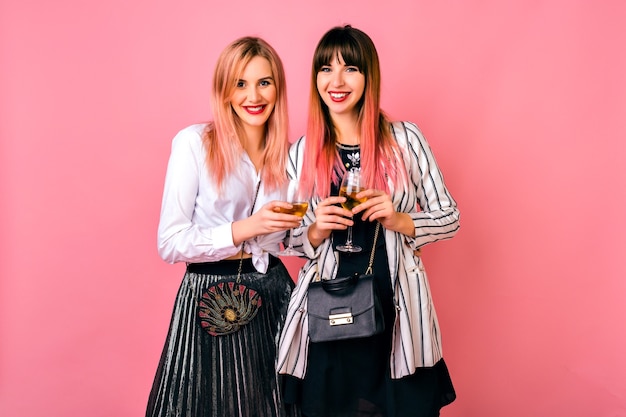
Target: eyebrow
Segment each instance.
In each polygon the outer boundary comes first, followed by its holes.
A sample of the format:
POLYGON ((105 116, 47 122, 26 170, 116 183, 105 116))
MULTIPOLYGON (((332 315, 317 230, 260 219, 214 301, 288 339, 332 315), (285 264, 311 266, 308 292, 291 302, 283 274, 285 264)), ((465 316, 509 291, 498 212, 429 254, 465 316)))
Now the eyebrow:
MULTIPOLYGON (((274 80, 273 76, 266 76, 258 79, 257 82, 262 81, 269 80, 273 81, 274 80)), ((236 81, 238 82, 246 82, 247 80, 241 78, 236 81)))

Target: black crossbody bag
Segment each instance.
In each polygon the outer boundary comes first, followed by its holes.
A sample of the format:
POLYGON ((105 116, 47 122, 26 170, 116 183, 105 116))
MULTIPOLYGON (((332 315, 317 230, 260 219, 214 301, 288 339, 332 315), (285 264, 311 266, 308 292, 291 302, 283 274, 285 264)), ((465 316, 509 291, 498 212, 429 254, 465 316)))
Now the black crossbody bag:
POLYGON ((311 342, 322 342, 369 337, 384 332, 384 320, 381 302, 379 300, 375 276, 371 273, 380 225, 378 222, 376 229, 368 267, 364 274, 356 273, 350 276, 311 282, 308 289, 308 319, 309 335, 311 342))

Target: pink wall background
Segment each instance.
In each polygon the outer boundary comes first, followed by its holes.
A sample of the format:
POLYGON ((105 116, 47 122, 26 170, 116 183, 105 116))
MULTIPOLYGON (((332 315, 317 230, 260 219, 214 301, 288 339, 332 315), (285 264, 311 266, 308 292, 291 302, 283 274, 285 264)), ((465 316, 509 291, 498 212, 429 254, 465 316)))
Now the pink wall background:
MULTIPOLYGON (((274 0, 237 2, 114 0, 103 2, 26 0, 0 3, 0 413, 1 417, 142 416, 183 268, 166 264, 157 257, 155 239, 164 173, 171 139, 180 127, 209 118, 208 93, 214 60, 223 47, 236 37, 247 34, 264 36, 280 53, 287 68, 293 140, 304 131, 310 61, 317 39, 332 25, 350 23, 368 32, 377 44, 383 65, 384 107, 393 117, 417 122, 428 137, 462 213, 462 229, 455 239, 426 248, 424 255, 443 331, 445 355, 458 391, 458 400, 441 412, 443 417, 626 417, 626 302, 626 172, 622 165, 626 152, 626 30, 626 3, 619 1, 551 0, 471 1, 337 1, 295 2, 274 0)), ((294 275, 299 263, 287 260, 294 275)))

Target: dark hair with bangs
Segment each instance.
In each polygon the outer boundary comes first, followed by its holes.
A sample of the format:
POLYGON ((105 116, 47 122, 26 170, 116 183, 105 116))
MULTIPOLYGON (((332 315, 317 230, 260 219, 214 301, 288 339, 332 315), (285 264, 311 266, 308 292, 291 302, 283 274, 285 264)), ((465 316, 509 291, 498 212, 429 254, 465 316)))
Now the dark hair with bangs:
POLYGON ((317 74, 324 65, 330 65, 333 59, 341 55, 346 65, 358 67, 364 74, 369 73, 370 66, 378 66, 378 59, 376 51, 363 51, 363 49, 374 45, 368 42, 369 37, 359 30, 348 26, 334 28, 327 32, 319 42, 318 48, 313 59, 313 72, 317 74), (367 58, 375 58, 375 62, 368 62, 367 58))
MULTIPOLYGON (((363 32, 349 25, 341 27, 336 27, 328 31, 320 40, 314 56, 312 66, 313 82, 316 83, 317 74, 323 66, 330 65, 332 61, 336 58, 342 57, 346 66, 356 66, 365 77, 365 89, 367 92, 369 86, 375 90, 371 92, 375 95, 373 105, 378 109, 380 98, 380 67, 377 52, 373 43, 369 36, 363 32)), ((366 95, 365 93, 357 104, 357 108, 360 112, 366 95)), ((320 102, 327 117, 327 109, 324 103, 320 102)))
POLYGON ((321 69, 340 56, 347 66, 356 66, 365 77, 365 87, 363 95, 357 104, 358 121, 360 133, 361 157, 361 166, 367 183, 373 188, 388 190, 387 178, 396 183, 397 176, 404 174, 397 144, 391 134, 389 121, 380 107, 381 87, 381 75, 378 54, 371 38, 361 30, 346 25, 341 27, 334 27, 324 34, 318 43, 312 61, 311 85, 304 162, 301 181, 308 194, 324 198, 329 195, 331 182, 338 183, 337 173, 345 170, 339 159, 335 146, 336 134, 328 108, 321 98, 317 89, 317 75, 321 69))

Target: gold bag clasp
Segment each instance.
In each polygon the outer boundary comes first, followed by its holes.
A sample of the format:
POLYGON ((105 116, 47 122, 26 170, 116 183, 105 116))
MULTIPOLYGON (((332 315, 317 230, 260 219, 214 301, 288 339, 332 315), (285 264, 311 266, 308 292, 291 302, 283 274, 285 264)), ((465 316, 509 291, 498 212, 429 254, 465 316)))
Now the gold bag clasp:
POLYGON ((333 314, 329 315, 329 322, 331 326, 350 324, 354 323, 353 322, 353 317, 351 313, 343 313, 339 314, 333 314))

